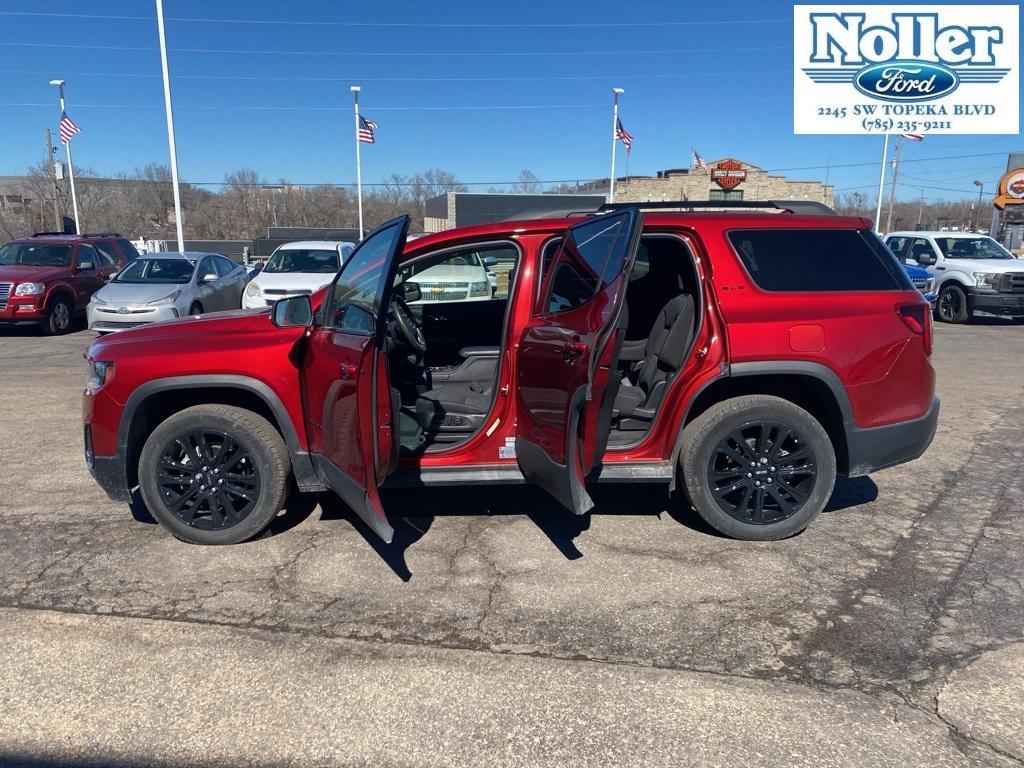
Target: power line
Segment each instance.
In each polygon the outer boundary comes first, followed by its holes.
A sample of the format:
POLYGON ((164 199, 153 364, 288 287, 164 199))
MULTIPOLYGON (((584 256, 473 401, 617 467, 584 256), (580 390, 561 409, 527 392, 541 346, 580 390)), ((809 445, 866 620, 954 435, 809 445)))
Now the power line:
MULTIPOLYGON (((188 17, 168 17, 167 22, 257 25, 368 28, 452 28, 456 29, 471 28, 489 29, 550 28, 558 29, 568 28, 677 27, 757 25, 775 23, 790 23, 791 19, 779 18, 671 21, 579 22, 524 23, 428 22, 395 22, 271 20, 188 17)), ((0 16, 9 16, 152 22, 154 17, 144 16, 112 15, 48 12, 0 11, 0 16)))
MULTIPOLYGON (((786 74, 792 74, 791 68, 786 70, 724 71, 697 73, 647 74, 622 75, 618 74, 567 76, 459 77, 365 77, 361 76, 333 77, 265 76, 234 75, 175 75, 174 80, 190 80, 205 81, 210 80, 292 82, 508 82, 582 81, 664 79, 675 79, 786 74)), ((62 76, 77 77, 99 77, 145 79, 160 79, 161 75, 141 73, 72 72, 61 70, 62 76)), ((53 74, 53 70, 0 70, 0 74, 11 75, 30 75, 49 76, 53 74)))
MULTIPOLYGON (((521 105, 472 105, 458 106, 430 105, 408 106, 373 106, 371 111, 507 111, 563 109, 607 109, 607 104, 543 104, 521 105)), ((296 111, 349 112, 351 107, 344 106, 298 105, 175 105, 175 110, 228 111, 296 111)), ((756 99, 739 98, 735 99, 715 99, 645 102, 633 102, 630 106, 684 106, 710 104, 770 102, 770 98, 756 99)), ((101 104, 75 103, 74 109, 162 109, 161 104, 101 104)), ((52 108, 52 104, 22 102, 18 103, 0 103, 0 107, 52 108)))
MULTIPOLYGON (((735 54, 735 47, 726 48, 666 49, 623 51, 563 51, 551 50, 541 51, 467 52, 463 51, 421 52, 403 51, 399 52, 313 51, 230 49, 184 48, 168 49, 174 53, 185 53, 282 56, 346 56, 351 57, 428 58, 575 57, 610 56, 669 55, 682 54, 707 53, 735 54)), ((0 47, 55 48, 68 49, 127 51, 136 52, 157 52, 156 48, 146 47, 20 42, 0 42, 0 47)), ((791 46, 744 46, 745 51, 791 50, 791 46)))

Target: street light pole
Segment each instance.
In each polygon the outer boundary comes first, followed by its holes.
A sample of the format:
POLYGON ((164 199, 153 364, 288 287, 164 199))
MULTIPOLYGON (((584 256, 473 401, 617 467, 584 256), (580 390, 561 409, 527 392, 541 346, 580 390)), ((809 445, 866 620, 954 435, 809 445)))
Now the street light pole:
MULTIPOLYGON (((73 208, 75 227, 75 234, 81 234, 80 226, 73 166, 72 153, 70 140, 64 142, 68 164, 69 176, 73 208)), ((64 80, 51 80, 50 84, 58 88, 61 114, 61 119, 63 120, 65 109, 64 80)))
POLYGON ((170 164, 175 212, 178 247, 179 252, 184 252, 183 221, 176 152, 176 146, 166 42, 162 0, 155 0, 163 82, 166 119, 169 145, 170 164))
POLYGON ((984 182, 974 179, 973 184, 979 188, 978 199, 974 224, 972 229, 977 230, 980 223, 980 208, 982 200, 984 188, 984 182))
POLYGON ((359 107, 358 100, 361 86, 353 85, 349 86, 354 98, 354 133, 356 157, 357 195, 359 238, 361 241, 364 236, 363 208, 362 201, 361 176, 361 152, 359 136, 359 107))
POLYGON ((618 105, 619 95, 625 92, 623 88, 613 88, 612 91, 614 96, 611 144, 611 165, 610 180, 609 203, 613 203, 615 194, 615 167, 618 118, 618 105))

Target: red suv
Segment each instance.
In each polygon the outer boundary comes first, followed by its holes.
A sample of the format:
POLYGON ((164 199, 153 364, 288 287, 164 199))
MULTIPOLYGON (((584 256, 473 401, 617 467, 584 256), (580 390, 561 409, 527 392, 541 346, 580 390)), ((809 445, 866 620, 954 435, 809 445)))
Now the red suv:
POLYGON ((138 254, 131 243, 116 233, 73 235, 54 233, 39 233, 31 237, 13 240, 0 247, 0 324, 23 323, 38 323, 46 334, 61 334, 70 330, 74 317, 84 315, 91 296, 138 254))
POLYGON ((916 458, 929 446, 937 424, 929 306, 864 219, 776 212, 642 212, 634 207, 606 207, 594 216, 499 223, 450 230, 407 242, 407 217, 387 222, 363 240, 331 284, 314 295, 286 298, 267 309, 161 323, 95 341, 87 352, 89 379, 83 407, 86 461, 98 483, 115 499, 127 499, 135 485, 154 516, 176 537, 201 544, 233 543, 255 536, 278 514, 292 481, 302 491, 334 491, 387 542, 394 531, 378 490, 383 485, 532 483, 577 515, 590 510, 589 482, 683 483, 692 507, 717 530, 744 539, 778 539, 801 531, 826 506, 837 474, 856 475, 916 458), (459 267, 484 262, 495 276, 496 290, 474 284, 459 267), (415 277, 431 272, 429 292, 415 277))

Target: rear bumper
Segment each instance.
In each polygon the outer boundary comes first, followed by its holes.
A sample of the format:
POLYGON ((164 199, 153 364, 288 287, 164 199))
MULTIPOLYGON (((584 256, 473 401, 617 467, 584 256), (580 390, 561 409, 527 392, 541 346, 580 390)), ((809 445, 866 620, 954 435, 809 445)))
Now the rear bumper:
POLYGON ((858 476, 916 459, 922 455, 932 442, 937 426, 940 408, 940 399, 935 397, 928 411, 920 419, 868 429, 851 428, 847 432, 848 476, 858 476))
POLYGON ((990 313, 1013 316, 1024 316, 1024 294, 1014 293, 993 293, 969 292, 967 296, 969 309, 990 313))

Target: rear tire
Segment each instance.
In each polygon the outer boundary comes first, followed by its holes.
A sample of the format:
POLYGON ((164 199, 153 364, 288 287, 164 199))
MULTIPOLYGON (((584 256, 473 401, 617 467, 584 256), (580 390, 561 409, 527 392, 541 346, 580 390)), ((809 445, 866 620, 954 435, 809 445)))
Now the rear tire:
POLYGON ((835 453, 830 438, 820 423, 807 411, 784 399, 765 395, 749 395, 735 398, 716 404, 691 422, 684 430, 680 458, 680 467, 688 497, 700 516, 717 531, 737 539, 761 541, 783 539, 802 531, 821 511, 830 498, 836 477, 835 453))
POLYGON ((69 332, 72 324, 72 310, 70 302, 64 297, 56 297, 50 301, 46 316, 41 325, 43 333, 47 335, 61 335, 69 332))
POLYGON ((154 517, 176 537, 186 542, 209 545, 237 543, 248 540, 263 531, 282 509, 289 484, 290 463, 287 448, 277 429, 259 414, 233 406, 211 404, 191 407, 174 414, 161 423, 148 438, 141 452, 138 468, 140 491, 147 507, 154 517))
POLYGON ((949 323, 964 323, 968 321, 970 316, 966 294, 960 286, 955 284, 950 284, 942 288, 939 294, 936 307, 936 315, 939 320, 949 323))

